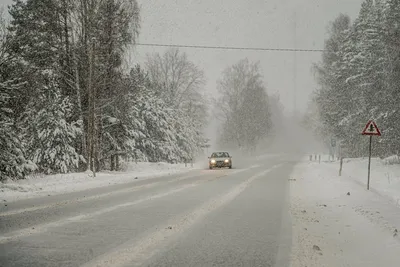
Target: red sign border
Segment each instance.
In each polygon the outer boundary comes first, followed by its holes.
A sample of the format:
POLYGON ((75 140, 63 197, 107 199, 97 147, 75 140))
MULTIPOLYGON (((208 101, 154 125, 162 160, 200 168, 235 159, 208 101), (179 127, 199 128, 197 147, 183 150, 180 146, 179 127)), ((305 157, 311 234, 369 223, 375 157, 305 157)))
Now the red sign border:
POLYGON ((381 133, 379 129, 374 121, 370 120, 366 125, 363 131, 362 130, 362 135, 377 136, 381 136, 381 133), (370 124, 374 124, 372 125, 376 128, 377 132, 378 133, 368 133, 367 130, 370 125, 370 124))

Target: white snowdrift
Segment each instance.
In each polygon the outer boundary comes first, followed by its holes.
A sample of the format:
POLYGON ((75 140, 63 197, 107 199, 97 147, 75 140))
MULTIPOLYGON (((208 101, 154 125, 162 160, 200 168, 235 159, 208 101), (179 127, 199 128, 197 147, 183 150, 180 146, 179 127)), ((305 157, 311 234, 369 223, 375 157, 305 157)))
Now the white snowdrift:
MULTIPOLYGON (((378 158, 373 158, 371 161, 371 166, 370 187, 371 191, 386 197, 396 204, 400 206, 400 164, 394 164, 397 156, 393 156, 382 160, 378 158)), ((353 180, 365 189, 367 185, 368 163, 368 158, 363 159, 344 159, 343 166, 343 176, 353 180)), ((335 162, 332 167, 338 170, 339 168, 339 163, 335 162)))
POLYGON ((371 186, 378 188, 378 192, 368 191, 363 183, 366 179, 366 160, 361 159, 345 161, 343 169, 343 177, 338 176, 338 162, 331 163, 327 162, 318 163, 305 160, 296 166, 290 178, 292 228, 293 239, 291 259, 291 267, 307 266, 312 267, 351 266, 358 267, 376 266, 395 267, 399 266, 400 258, 400 240, 398 230, 400 230, 400 208, 392 203, 387 197, 376 193, 381 191, 391 195, 400 195, 389 185, 385 173, 390 173, 390 185, 398 184, 400 173, 398 166, 384 164, 378 160, 373 161, 371 186))
POLYGON ((102 187, 114 184, 119 184, 134 181, 136 177, 140 178, 149 178, 189 171, 199 166, 190 167, 192 165, 178 164, 156 163, 146 163, 142 162, 137 164, 133 163, 127 164, 125 172, 99 172, 94 178, 91 172, 63 174, 49 175, 41 175, 29 176, 26 180, 10 181, 4 183, 0 183, 0 197, 3 202, 5 200, 9 202, 14 200, 43 196, 52 195, 84 190, 92 188, 102 187))

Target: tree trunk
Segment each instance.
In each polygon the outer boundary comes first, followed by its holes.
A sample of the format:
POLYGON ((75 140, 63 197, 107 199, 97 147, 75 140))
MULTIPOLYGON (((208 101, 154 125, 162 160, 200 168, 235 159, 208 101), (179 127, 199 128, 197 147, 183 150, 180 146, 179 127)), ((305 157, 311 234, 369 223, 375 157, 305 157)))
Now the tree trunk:
POLYGON ((96 171, 95 167, 96 167, 94 163, 97 157, 96 156, 96 125, 95 120, 96 122, 95 109, 95 98, 96 92, 95 87, 93 84, 93 74, 94 52, 94 46, 95 44, 93 39, 90 40, 89 55, 89 71, 88 84, 89 102, 88 129, 89 127, 88 138, 89 154, 90 168, 93 172, 94 176, 96 171))
POLYGON ((115 170, 115 155, 111 155, 111 160, 110 158, 111 161, 110 166, 110 170, 113 171, 115 170))
POLYGON ((103 130, 102 115, 102 111, 101 107, 98 111, 97 116, 97 129, 96 140, 97 138, 96 147, 96 152, 97 166, 96 168, 98 171, 104 168, 104 160, 107 159, 103 157, 102 150, 102 140, 103 130))
MULTIPOLYGON (((68 24, 69 20, 69 16, 68 5, 67 0, 63 0, 62 2, 63 6, 62 17, 64 25, 63 30, 63 34, 65 51, 64 62, 65 70, 68 75, 72 75, 72 68, 70 54, 70 42, 68 24)), ((67 79, 70 79, 66 77, 64 82, 64 86, 69 89, 67 89, 66 95, 72 95, 73 90, 70 89, 72 89, 68 84, 67 79)))
POLYGON ((115 165, 116 171, 119 171, 120 167, 119 160, 119 155, 115 155, 115 165))
POLYGON ((91 155, 93 159, 92 170, 95 178, 95 176, 96 176, 98 160, 98 152, 97 154, 98 149, 97 144, 98 146, 97 129, 97 125, 96 106, 96 102, 97 92, 96 87, 93 82, 94 80, 94 61, 95 55, 94 51, 95 47, 95 42, 92 38, 91 43, 92 47, 91 49, 90 70, 90 80, 92 92, 92 123, 91 121, 92 125, 91 124, 92 130, 92 155, 91 155))
MULTIPOLYGON (((74 79, 77 100, 78 114, 79 121, 81 121, 83 129, 82 131, 80 149, 80 155, 84 155, 85 158, 86 156, 86 160, 90 160, 88 158, 87 150, 86 137, 87 127, 84 122, 84 119, 82 107, 82 99, 81 95, 80 78, 78 67, 78 63, 75 49, 72 49, 72 56, 74 67, 73 65, 74 79)), ((71 35, 72 43, 75 43, 74 36, 73 32, 71 35)), ((88 169, 89 163, 88 161, 84 169, 88 169)))

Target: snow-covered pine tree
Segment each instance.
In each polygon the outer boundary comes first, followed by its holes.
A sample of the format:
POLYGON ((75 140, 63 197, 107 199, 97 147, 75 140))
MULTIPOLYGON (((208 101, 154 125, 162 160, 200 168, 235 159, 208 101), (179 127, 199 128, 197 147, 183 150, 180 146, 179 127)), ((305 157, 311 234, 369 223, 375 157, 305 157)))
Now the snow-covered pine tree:
POLYGON ((110 159, 110 166, 111 170, 115 170, 117 166, 115 164, 120 156, 127 160, 144 161, 148 160, 141 144, 142 140, 146 140, 146 126, 140 115, 138 103, 147 101, 149 91, 147 89, 149 81, 140 66, 136 65, 128 75, 124 75, 121 82, 114 85, 120 93, 114 97, 110 103, 104 107, 102 119, 103 156, 102 161, 105 161, 106 158, 110 159))
POLYGON ((139 101, 137 102, 139 113, 139 117, 145 125, 145 132, 146 138, 141 140, 139 144, 149 160, 152 162, 158 162, 162 161, 171 162, 179 161, 178 153, 179 151, 177 144, 174 126, 174 121, 173 110, 167 107, 165 103, 157 96, 153 95, 150 91, 145 101, 139 101))
POLYGON ((324 53, 322 63, 317 66, 317 73, 318 81, 321 87, 317 92, 315 100, 318 104, 321 119, 325 128, 326 136, 339 138, 352 156, 359 156, 366 153, 368 140, 358 134, 368 119, 374 119, 383 128, 384 136, 379 139, 380 144, 374 151, 380 155, 387 155, 398 152, 397 140, 398 124, 394 122, 399 119, 397 109, 399 97, 398 82, 398 72, 396 68, 399 52, 398 45, 396 16, 398 16, 398 1, 373 0, 367 0, 362 3, 359 15, 353 25, 349 25, 349 19, 339 16, 332 25, 329 38, 326 42, 326 52, 324 53))
MULTIPOLYGON (((15 59, 15 63, 19 67, 14 69, 14 75, 19 79, 25 82, 24 86, 21 88, 19 97, 14 100, 15 102, 17 115, 20 116, 31 99, 38 97, 39 92, 43 81, 41 76, 42 70, 52 69, 52 71, 59 73, 59 82, 63 79, 63 75, 67 73, 65 69, 62 70, 62 62, 65 55, 65 51, 60 33, 63 32, 60 16, 60 1, 56 0, 30 0, 24 1, 18 0, 14 0, 9 9, 11 17, 9 29, 9 39, 10 53, 15 59)), ((65 89, 60 87, 62 91, 65 89)))
POLYGON ((379 107, 384 105, 382 95, 385 91, 385 82, 386 76, 385 74, 387 63, 385 52, 384 34, 382 31, 382 20, 383 16, 379 6, 374 0, 366 0, 362 5, 359 15, 354 24, 354 31, 359 49, 359 53, 357 55, 358 62, 357 63, 358 74, 356 87, 361 98, 361 106, 363 109, 365 115, 378 121, 381 114, 380 113, 379 107))
POLYGON ((63 98, 57 84, 52 77, 51 70, 48 74, 43 74, 49 77, 49 83, 42 88, 39 98, 32 101, 25 112, 22 127, 24 124, 24 136, 27 141, 27 153, 29 157, 38 167, 40 171, 47 174, 54 173, 66 173, 77 170, 80 161, 84 161, 83 156, 79 155, 74 145, 77 141, 80 134, 82 134, 82 122, 68 122, 72 112, 72 106, 67 96, 63 98))
POLYGON ((177 143, 179 147, 179 157, 180 161, 184 162, 188 162, 196 157, 200 151, 202 146, 204 145, 203 134, 200 132, 201 126, 197 125, 198 121, 192 119, 190 115, 184 112, 180 111, 181 112, 176 112, 175 119, 175 126, 177 143))
POLYGON ((12 80, 10 81, 0 82, 0 151, 1 149, 0 158, 0 181, 7 179, 21 179, 23 178, 32 171, 36 169, 36 166, 26 158, 23 143, 19 137, 13 118, 12 113, 13 112, 9 105, 10 96, 12 91, 17 89, 21 85, 12 80))
POLYGON ((36 167, 33 163, 27 160, 25 154, 24 145, 22 141, 19 137, 19 132, 15 126, 16 115, 15 114, 15 100, 24 84, 18 79, 11 76, 15 67, 14 57, 10 53, 10 43, 8 38, 9 34, 7 26, 8 26, 2 12, 0 12, 0 181, 10 178, 11 179, 20 179, 25 177, 29 172, 33 171, 36 167))
POLYGON ((317 105, 315 109, 321 114, 318 116, 322 121, 320 127, 321 139, 328 143, 333 136, 341 140, 343 127, 339 126, 343 118, 351 114, 352 103, 349 97, 351 90, 346 82, 347 75, 354 73, 346 69, 343 62, 350 53, 353 53, 353 49, 344 53, 343 48, 343 44, 349 44, 351 28, 350 19, 348 16, 340 14, 331 24, 329 30, 330 36, 325 42, 325 51, 322 57, 322 61, 315 66, 317 81, 320 85, 320 89, 316 91, 313 99, 317 105))
POLYGON ((400 128, 400 109, 399 105, 400 101, 400 36, 400 24, 398 23, 400 20, 400 1, 396 0, 380 0, 378 2, 381 10, 381 18, 384 22, 380 33, 383 37, 385 46, 384 52, 387 63, 385 67, 385 84, 386 91, 385 95, 380 96, 380 100, 384 103, 381 107, 381 117, 382 129, 384 133, 380 140, 380 145, 378 146, 385 150, 380 153, 383 155, 391 155, 395 154, 399 155, 400 151, 400 138, 399 134, 400 128))
POLYGON ((118 115, 114 112, 121 112, 109 107, 111 103, 117 103, 121 97, 126 97, 128 93, 121 84, 124 75, 121 67, 123 63, 126 49, 130 45, 134 44, 139 33, 140 24, 139 17, 139 7, 136 0, 109 0, 97 2, 96 10, 92 10, 92 15, 87 14, 93 28, 86 28, 85 30, 88 36, 95 38, 95 47, 94 51, 96 59, 94 63, 96 78, 94 86, 96 87, 96 95, 94 96, 97 107, 98 127, 96 143, 97 156, 103 161, 98 167, 102 169, 105 159, 110 157, 110 151, 106 150, 111 148, 121 155, 131 155, 134 150, 133 133, 130 128, 125 122, 116 126, 114 119, 118 121, 122 121, 122 117, 129 115, 122 113, 118 115), (112 138, 115 141, 119 140, 119 146, 115 146, 118 142, 110 147, 112 138), (110 130, 114 131, 114 139, 110 134, 110 130), (104 128, 108 128, 108 132, 103 132, 104 128), (114 126, 109 129, 109 125, 114 126), (126 140, 132 140, 127 143, 126 140))

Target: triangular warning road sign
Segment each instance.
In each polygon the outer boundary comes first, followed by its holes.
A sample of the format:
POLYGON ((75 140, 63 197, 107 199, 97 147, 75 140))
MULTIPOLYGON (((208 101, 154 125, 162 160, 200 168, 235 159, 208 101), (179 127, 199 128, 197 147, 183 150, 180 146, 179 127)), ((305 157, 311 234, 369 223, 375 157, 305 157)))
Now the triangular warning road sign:
POLYGON ((367 124, 362 133, 362 135, 370 135, 381 136, 381 133, 379 129, 374 121, 370 120, 367 124))

